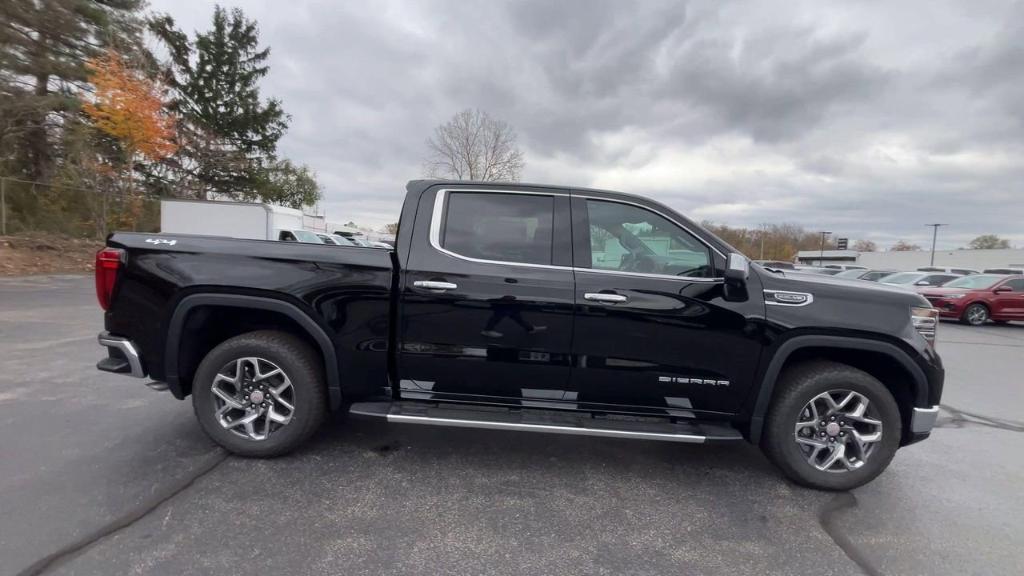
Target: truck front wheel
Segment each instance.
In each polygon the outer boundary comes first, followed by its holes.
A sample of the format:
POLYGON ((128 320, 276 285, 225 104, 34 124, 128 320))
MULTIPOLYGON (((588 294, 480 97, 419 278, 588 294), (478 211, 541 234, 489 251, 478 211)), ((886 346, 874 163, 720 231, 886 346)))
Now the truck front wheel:
POLYGON ((815 361, 799 365, 785 372, 766 418, 762 447, 769 458, 792 480, 802 485, 825 490, 849 490, 871 481, 887 467, 899 446, 902 427, 898 405, 889 390, 871 375, 847 365, 828 361, 815 361))
POLYGON ((273 457, 292 451, 310 437, 322 423, 326 414, 326 393, 320 360, 310 347, 298 337, 284 332, 266 330, 247 333, 228 339, 209 352, 198 367, 192 389, 193 405, 197 418, 207 435, 217 443, 235 454, 254 457, 273 457))

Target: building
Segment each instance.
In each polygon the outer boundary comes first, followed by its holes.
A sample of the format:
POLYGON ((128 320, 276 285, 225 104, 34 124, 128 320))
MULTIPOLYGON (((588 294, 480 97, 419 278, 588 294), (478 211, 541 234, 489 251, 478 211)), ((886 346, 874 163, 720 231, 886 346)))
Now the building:
MULTIPOLYGON (((931 265, 931 251, 900 251, 866 252, 827 250, 822 253, 817 250, 799 251, 796 259, 799 263, 811 265, 844 264, 855 264, 875 269, 912 270, 931 265)), ((934 266, 966 268, 980 271, 995 268, 1024 268, 1024 249, 965 250, 936 250, 934 257, 934 266)))
POLYGON ((853 250, 807 250, 805 251, 799 251, 796 259, 799 264, 814 266, 823 266, 827 264, 857 264, 858 257, 860 253, 853 250))

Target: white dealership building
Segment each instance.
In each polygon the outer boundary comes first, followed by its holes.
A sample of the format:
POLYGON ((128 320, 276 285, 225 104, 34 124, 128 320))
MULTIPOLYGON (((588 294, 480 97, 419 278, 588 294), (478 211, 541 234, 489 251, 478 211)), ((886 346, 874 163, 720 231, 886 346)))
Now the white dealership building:
MULTIPOLYGON (((797 262, 809 265, 854 264, 873 269, 913 270, 932 265, 932 254, 929 250, 913 251, 858 252, 852 250, 798 251, 797 262)), ((1024 269, 1024 249, 1008 249, 974 250, 937 250, 934 255, 934 266, 966 268, 981 271, 985 269, 1002 268, 1024 269)))

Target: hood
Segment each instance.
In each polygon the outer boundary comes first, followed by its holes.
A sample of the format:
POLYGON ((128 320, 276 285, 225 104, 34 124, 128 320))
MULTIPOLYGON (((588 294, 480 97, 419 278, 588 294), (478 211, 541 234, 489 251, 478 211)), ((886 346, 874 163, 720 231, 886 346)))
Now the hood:
POLYGON ((856 279, 838 278, 833 276, 786 270, 779 273, 766 272, 766 275, 785 278, 787 281, 791 281, 809 286, 824 285, 850 288, 856 290, 893 293, 907 295, 909 286, 884 284, 879 282, 875 282, 856 279))
POLYGON ((957 294, 971 292, 972 290, 964 288, 950 287, 946 288, 940 287, 932 287, 922 288, 918 290, 919 293, 926 296, 940 296, 946 294, 957 294))
POLYGON ((885 303, 928 306, 927 300, 911 287, 896 286, 861 280, 837 278, 833 276, 800 273, 791 271, 775 272, 764 271, 760 274, 766 289, 785 290, 811 293, 817 298, 821 295, 828 295, 833 298, 850 301, 869 301, 885 303))

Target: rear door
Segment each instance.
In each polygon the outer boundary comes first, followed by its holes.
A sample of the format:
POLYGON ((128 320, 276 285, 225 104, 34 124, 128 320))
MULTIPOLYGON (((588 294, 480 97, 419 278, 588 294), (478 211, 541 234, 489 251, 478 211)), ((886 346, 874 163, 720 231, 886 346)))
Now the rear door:
POLYGON ((764 303, 758 278, 751 273, 746 302, 725 301, 722 274, 726 257, 674 220, 645 206, 611 198, 576 195, 573 199, 574 262, 576 266, 576 317, 572 347, 577 360, 571 381, 583 408, 595 409, 608 408, 645 411, 652 409, 683 417, 738 411, 750 388, 761 348, 757 326, 746 319, 764 317, 764 303))
POLYGON ((399 353, 400 394, 405 398, 481 401, 539 406, 560 403, 569 391, 570 351, 573 317, 574 287, 571 263, 571 236, 568 194, 546 189, 487 189, 454 187, 430 189, 422 195, 417 212, 408 262, 400 281, 399 337, 401 349, 399 353))

